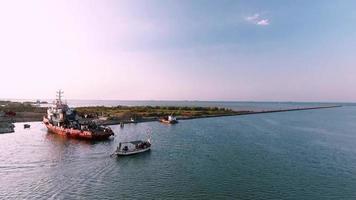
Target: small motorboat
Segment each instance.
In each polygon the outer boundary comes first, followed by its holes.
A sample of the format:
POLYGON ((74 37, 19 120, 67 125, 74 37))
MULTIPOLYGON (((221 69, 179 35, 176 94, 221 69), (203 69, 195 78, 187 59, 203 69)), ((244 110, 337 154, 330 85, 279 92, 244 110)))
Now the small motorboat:
POLYGON ((117 150, 111 155, 124 156, 132 155, 149 151, 151 147, 151 143, 150 139, 149 139, 145 141, 139 140, 127 142, 121 142, 117 148, 117 150))
POLYGON ((163 123, 170 124, 174 124, 178 123, 178 121, 175 116, 171 115, 170 115, 167 117, 161 118, 159 121, 163 123))
POLYGON ((24 129, 30 128, 30 124, 24 124, 24 129))
POLYGON ((0 122, 0 134, 5 133, 12 133, 14 132, 14 128, 15 126, 10 122, 0 122))

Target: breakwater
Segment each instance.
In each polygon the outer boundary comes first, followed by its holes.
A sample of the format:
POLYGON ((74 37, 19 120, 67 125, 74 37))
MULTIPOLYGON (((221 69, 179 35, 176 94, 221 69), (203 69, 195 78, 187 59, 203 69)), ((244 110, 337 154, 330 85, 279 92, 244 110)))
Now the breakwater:
MULTIPOLYGON (((260 111, 234 111, 233 113, 221 114, 206 115, 196 116, 178 116, 177 119, 180 120, 188 120, 205 118, 222 117, 234 116, 243 115, 264 114, 269 113, 288 112, 297 111, 313 110, 320 109, 326 109, 342 107, 341 105, 334 105, 332 106, 327 106, 307 107, 303 108, 283 109, 274 110, 260 111)), ((122 123, 136 123, 149 122, 158 121, 160 117, 153 117, 149 118, 144 118, 139 120, 133 121, 107 120, 102 122, 101 124, 104 125, 114 125, 122 123)))

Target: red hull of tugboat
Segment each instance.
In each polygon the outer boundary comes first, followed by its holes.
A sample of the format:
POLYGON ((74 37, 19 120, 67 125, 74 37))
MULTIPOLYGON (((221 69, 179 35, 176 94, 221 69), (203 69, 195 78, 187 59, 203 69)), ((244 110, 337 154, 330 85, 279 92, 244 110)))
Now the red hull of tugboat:
POLYGON ((44 119, 44 123, 49 131, 56 134, 67 137, 72 138, 80 139, 93 140, 103 140, 107 139, 112 135, 114 135, 113 132, 102 132, 102 131, 98 133, 93 131, 86 131, 70 128, 66 128, 55 126, 49 123, 44 119))

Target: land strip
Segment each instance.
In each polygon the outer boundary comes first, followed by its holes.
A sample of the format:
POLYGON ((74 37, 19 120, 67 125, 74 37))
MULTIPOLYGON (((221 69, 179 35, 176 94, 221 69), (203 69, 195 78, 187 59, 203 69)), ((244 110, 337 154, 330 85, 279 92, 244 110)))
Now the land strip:
MULTIPOLYGON (((333 105, 329 106, 304 107, 289 109, 282 109, 258 111, 236 111, 227 108, 213 107, 189 107, 167 106, 125 106, 107 107, 103 106, 85 107, 78 107, 76 110, 81 119, 96 121, 98 124, 107 125, 113 125, 123 123, 134 123, 156 121, 160 118, 172 114, 176 116, 178 120, 185 120, 203 118, 231 116, 257 114, 281 112, 297 111, 317 109, 323 109, 341 107, 341 105, 333 105)), ((46 114, 46 108, 42 107, 37 107, 30 103, 22 103, 6 101, 0 101, 0 121, 23 122, 29 122, 42 121, 42 117, 46 114)))

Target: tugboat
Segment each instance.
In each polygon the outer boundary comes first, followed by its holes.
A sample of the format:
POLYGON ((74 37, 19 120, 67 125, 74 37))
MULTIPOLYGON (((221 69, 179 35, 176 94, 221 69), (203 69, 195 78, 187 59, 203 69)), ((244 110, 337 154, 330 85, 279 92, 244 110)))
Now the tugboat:
POLYGON ((47 116, 43 116, 43 121, 49 131, 53 133, 71 138, 91 140, 104 140, 115 134, 109 127, 99 126, 94 123, 95 122, 80 123, 77 115, 75 110, 68 107, 68 105, 62 102, 62 97, 63 91, 59 90, 57 95, 58 99, 57 98, 53 107, 48 108, 47 112, 47 116))
POLYGON ((170 124, 174 124, 178 123, 178 121, 175 116, 171 115, 170 115, 167 117, 161 118, 159 121, 163 123, 170 124))

